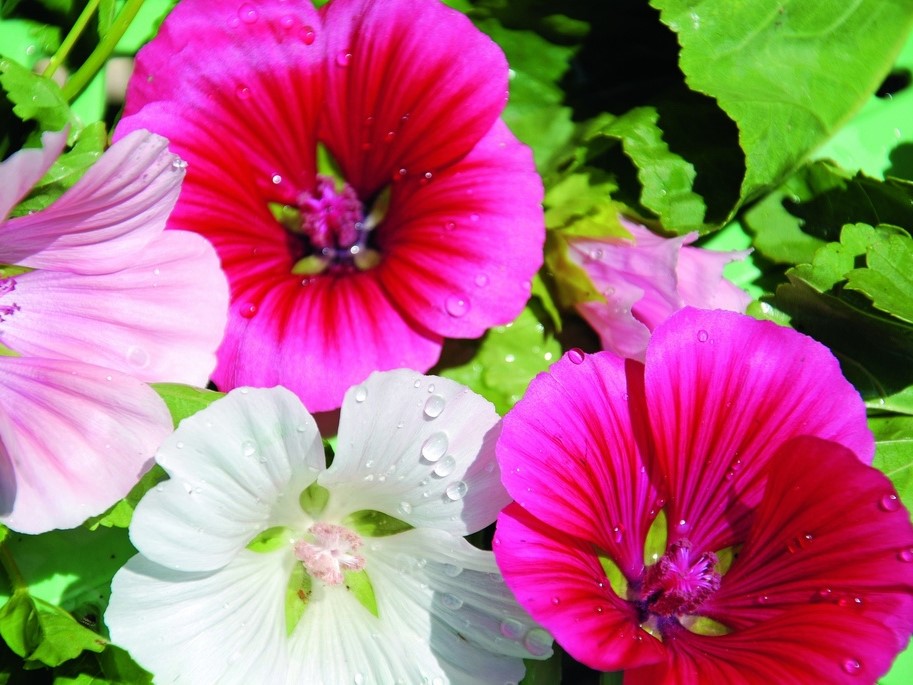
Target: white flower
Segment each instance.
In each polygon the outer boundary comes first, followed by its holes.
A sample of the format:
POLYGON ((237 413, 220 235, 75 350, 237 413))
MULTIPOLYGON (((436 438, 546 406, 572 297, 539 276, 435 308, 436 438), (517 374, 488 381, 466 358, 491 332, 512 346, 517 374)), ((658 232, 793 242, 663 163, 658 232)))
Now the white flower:
POLYGON ((378 683, 517 683, 524 674, 523 658, 543 658, 551 654, 551 638, 531 621, 506 588, 491 553, 474 548, 461 537, 489 525, 509 499, 501 483, 493 449, 501 424, 491 404, 455 382, 402 370, 375 374, 347 393, 342 407, 336 456, 328 469, 316 423, 293 394, 285 389, 238 389, 182 423, 156 456, 172 478, 149 492, 139 504, 129 531, 139 553, 115 576, 106 620, 114 642, 124 647, 161 682, 204 683, 378 683))

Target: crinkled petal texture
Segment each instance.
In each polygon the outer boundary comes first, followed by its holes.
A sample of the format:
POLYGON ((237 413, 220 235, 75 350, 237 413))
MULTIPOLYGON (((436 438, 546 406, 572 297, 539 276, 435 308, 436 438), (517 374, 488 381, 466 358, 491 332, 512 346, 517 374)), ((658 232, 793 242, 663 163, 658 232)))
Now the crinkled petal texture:
POLYGON ((685 306, 744 312, 751 297, 723 277, 723 267, 729 262, 744 258, 749 252, 716 252, 685 246, 697 239, 697 234, 667 239, 653 233, 645 227, 623 219, 622 224, 632 235, 632 239, 573 239, 568 250, 571 259, 587 273, 595 290, 605 300, 584 302, 577 305, 578 311, 600 336, 602 347, 621 356, 642 361, 652 331, 672 314, 685 306))
POLYGON ((15 276, 15 290, 7 294, 2 304, 14 303, 17 311, 0 322, 0 343, 26 356, 79 360, 128 373, 143 381, 165 381, 204 385, 216 363, 215 352, 223 335, 228 305, 228 288, 213 247, 200 236, 181 231, 170 231, 154 238, 135 258, 129 267, 109 274, 86 275, 61 271, 38 270, 15 276))
POLYGON ((0 225, 4 222, 13 208, 21 201, 48 170, 66 145, 67 131, 42 133, 42 147, 37 149, 21 149, 0 164, 0 225))
POLYGON ((637 683, 792 682, 805 680, 799 665, 809 668, 814 682, 869 681, 884 673, 913 630, 913 529, 887 478, 867 465, 875 449, 862 402, 827 349, 797 332, 724 311, 709 312, 685 308, 655 330, 643 366, 603 352, 589 357, 571 353, 533 381, 526 395, 506 417, 497 450, 505 485, 517 501, 500 514, 494 549, 506 581, 521 602, 575 658, 603 670, 633 669, 630 680, 637 683), (668 544, 687 539, 698 552, 719 552, 734 545, 742 548, 719 588, 697 611, 726 625, 731 633, 711 637, 668 626, 662 643, 640 628, 642 609, 615 592, 599 557, 608 558, 635 587, 643 575, 645 532, 661 509, 666 516, 668 544))
POLYGON ((171 430, 171 416, 159 396, 145 384, 118 372, 78 362, 0 356, 0 521, 16 531, 35 534, 58 528, 72 528, 123 498, 151 465, 154 450, 171 430))
POLYGON ((475 532, 490 524, 510 499, 500 480, 494 449, 500 426, 493 404, 454 381, 403 370, 372 374, 363 384, 350 389, 342 404, 336 460, 320 477, 319 483, 333 492, 332 506, 341 513, 373 508, 415 526, 442 529, 460 536, 475 532), (377 440, 380 435, 386 436, 383 449, 378 451, 377 440))
POLYGON ((452 382, 403 370, 376 374, 346 395, 334 465, 324 472, 323 446, 314 422, 297 397, 285 389, 236 389, 181 424, 155 456, 172 478, 147 493, 135 511, 130 536, 140 553, 116 574, 106 618, 112 637, 162 682, 199 683, 337 683, 448 682, 463 683, 518 682, 524 674, 523 658, 543 658, 551 653, 551 639, 517 603, 504 584, 491 553, 475 549, 458 535, 490 523, 506 498, 491 451, 498 419, 491 405, 452 382), (392 535, 363 539, 364 571, 376 600, 376 615, 346 586, 312 579, 308 591, 289 583, 302 564, 296 557, 295 542, 308 538, 314 522, 345 526, 348 514, 373 507, 417 526, 392 535), (454 477, 441 476, 434 497, 425 503, 418 471, 428 472, 434 464, 446 463, 454 477), (319 512, 302 504, 301 495, 315 480, 329 492, 326 506, 319 512), (423 447, 436 432, 447 434, 447 445, 432 441, 441 456, 421 464, 423 447), (250 542, 263 531, 278 531, 268 552, 250 542), (300 619, 287 625, 288 604, 306 603, 300 619), (452 481, 470 489, 447 490, 452 481))
POLYGON ((373 371, 403 367, 427 370, 438 358, 443 336, 471 337, 514 318, 529 297, 529 282, 541 263, 544 226, 541 207, 542 189, 530 154, 498 120, 507 94, 507 66, 500 49, 461 14, 434 0, 377 2, 337 0, 316 12, 309 2, 269 0, 232 7, 216 0, 183 0, 169 16, 157 37, 140 52, 116 138, 145 127, 167 136, 173 149, 188 161, 188 175, 169 227, 198 231, 215 245, 231 285, 232 313, 214 379, 220 388, 281 383, 296 392, 312 412, 339 407, 346 389, 373 371), (380 263, 362 272, 345 264, 308 277, 293 273, 299 242, 270 214, 269 203, 295 206, 302 194, 314 190, 317 143, 325 144, 367 211, 391 185, 389 209, 369 237, 368 246, 380 253, 380 263))
MULTIPOLYGON (((168 150, 168 141, 147 131, 135 131, 114 144, 90 167, 79 181, 46 209, 7 221, 0 229, 0 262, 33 268, 59 270, 83 274, 109 273, 130 266, 151 240, 160 234, 177 199, 184 174, 183 163, 168 150)), ((47 151, 60 152, 59 140, 51 139, 47 151)))

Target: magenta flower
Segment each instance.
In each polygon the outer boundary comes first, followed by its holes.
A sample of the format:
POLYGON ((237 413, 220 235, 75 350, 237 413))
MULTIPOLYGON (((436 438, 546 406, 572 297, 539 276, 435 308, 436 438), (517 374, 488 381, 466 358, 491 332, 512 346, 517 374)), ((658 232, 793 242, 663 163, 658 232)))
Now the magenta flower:
POLYGON ((625 683, 714 683, 873 682, 885 672, 913 632, 913 527, 888 478, 868 465, 874 448, 860 397, 841 375, 837 361, 823 346, 792 330, 731 313, 686 308, 658 327, 647 349, 645 366, 604 352, 588 356, 573 350, 532 382, 524 399, 506 416, 497 449, 505 486, 516 501, 499 515, 494 551, 507 583, 533 617, 575 658, 603 671, 626 669, 625 683))
POLYGON ((72 527, 123 498, 151 463, 154 450, 171 429, 170 413, 156 393, 141 381, 171 381, 204 384, 215 364, 215 354, 226 320, 228 289, 213 248, 203 238, 184 232, 163 232, 166 218, 178 196, 184 164, 167 150, 167 141, 147 132, 134 132, 111 147, 70 190, 43 211, 8 219, 11 210, 50 167, 65 145, 66 133, 45 133, 42 149, 19 151, 0 166, 0 263, 10 265, 0 270, 0 350, 15 356, 0 356, 0 522, 27 534, 72 527))
POLYGON ((434 0, 335 0, 317 12, 308 1, 267 0, 234 4, 215 0, 183 0, 166 20, 159 34, 140 52, 117 135, 145 127, 168 137, 174 150, 189 162, 188 175, 170 226, 199 232, 215 244, 232 287, 231 317, 213 381, 220 387, 285 385, 298 394, 311 412, 339 407, 345 390, 374 370, 404 367, 425 370, 436 362, 444 337, 474 337, 515 317, 528 299, 531 278, 540 265, 544 232, 541 183, 535 173, 530 151, 518 142, 498 118, 506 101, 508 68, 501 50, 459 13, 434 0), (318 170, 318 143, 333 155, 346 182, 338 182, 318 170))
POLYGON ((587 273, 596 292, 604 297, 605 301, 587 301, 577 305, 578 312, 600 336, 602 347, 622 356, 642 361, 652 331, 676 311, 685 306, 743 312, 752 298, 723 277, 723 268, 727 263, 744 258, 749 251, 721 252, 687 246, 698 238, 696 233, 669 239, 657 235, 640 225, 622 218, 622 224, 632 235, 632 239, 614 238, 598 239, 574 238, 569 241, 570 258, 587 273))

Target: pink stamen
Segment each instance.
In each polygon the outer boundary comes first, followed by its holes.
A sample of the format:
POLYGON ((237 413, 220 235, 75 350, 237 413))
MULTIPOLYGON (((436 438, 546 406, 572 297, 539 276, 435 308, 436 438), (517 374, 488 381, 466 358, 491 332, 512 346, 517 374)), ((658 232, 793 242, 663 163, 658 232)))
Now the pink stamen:
POLYGON ((302 539, 294 544, 294 553, 303 564, 309 575, 330 585, 338 585, 344 581, 344 571, 359 571, 365 567, 365 558, 355 553, 362 545, 361 538, 342 526, 325 523, 316 523, 307 531, 313 538, 313 543, 302 539))

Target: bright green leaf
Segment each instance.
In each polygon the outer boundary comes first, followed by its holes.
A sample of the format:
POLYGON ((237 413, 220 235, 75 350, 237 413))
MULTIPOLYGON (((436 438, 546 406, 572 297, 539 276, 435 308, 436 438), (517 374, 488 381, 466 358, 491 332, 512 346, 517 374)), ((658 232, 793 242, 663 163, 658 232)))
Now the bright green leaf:
POLYGON ((150 470, 142 476, 140 480, 131 490, 125 498, 117 502, 105 513, 88 519, 83 525, 90 530, 94 530, 100 526, 111 527, 127 528, 131 522, 133 513, 138 503, 147 492, 160 482, 167 478, 165 471, 155 463, 150 470))
POLYGON ((291 529, 284 526, 273 526, 261 532, 257 535, 247 544, 246 548, 251 551, 259 553, 267 553, 275 551, 289 544, 292 533, 291 529))
POLYGON ((1 58, 0 63, 0 83, 7 97, 13 104, 13 112, 23 121, 34 120, 43 131, 58 131, 64 129, 68 124, 75 123, 68 104, 59 86, 53 81, 33 72, 9 58, 1 58))
POLYGON ((184 419, 207 407, 216 400, 225 395, 225 393, 217 392, 186 385, 173 383, 154 383, 150 385, 165 402, 171 414, 175 428, 184 419))
POLYGON ((876 452, 873 465, 882 471, 891 479, 901 500, 909 511, 913 512, 913 417, 892 415, 890 416, 877 416, 869 419, 869 426, 876 438, 876 452))
POLYGON ((913 324, 913 241, 909 236, 893 234, 873 243, 866 252, 866 268, 854 269, 847 274, 847 288, 865 294, 873 303, 874 307, 908 323, 913 324))
POLYGON ((293 567, 286 589, 285 602, 285 620, 286 634, 291 635, 303 616, 310 600, 312 584, 312 579, 306 572, 302 564, 296 563, 293 567))
POLYGON ((373 587, 366 571, 345 571, 344 576, 345 586, 353 595, 363 607, 376 617, 379 617, 377 602, 373 587))
POLYGON ((313 518, 318 518, 325 508, 328 502, 330 495, 329 490, 321 486, 316 481, 302 491, 299 497, 299 505, 303 511, 313 518))
POLYGON ((343 522, 344 526, 365 537, 381 537, 395 534, 412 529, 412 525, 391 516, 375 510, 360 510, 348 515, 343 522))

